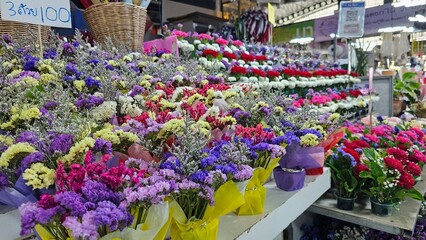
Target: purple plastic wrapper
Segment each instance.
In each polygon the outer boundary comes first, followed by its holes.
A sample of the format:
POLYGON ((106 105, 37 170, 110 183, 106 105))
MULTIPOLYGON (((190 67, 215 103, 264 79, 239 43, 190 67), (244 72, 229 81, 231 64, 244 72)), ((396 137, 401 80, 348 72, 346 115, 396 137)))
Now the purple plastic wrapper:
POLYGON ((113 168, 111 167, 115 167, 119 165, 119 157, 114 155, 114 156, 105 163, 108 169, 113 168))
POLYGON ((304 186, 305 179, 306 173, 304 169, 300 170, 286 169, 283 170, 280 166, 278 166, 273 169, 274 179, 278 188, 285 191, 295 191, 303 188, 304 186))
POLYGON ((298 144, 292 143, 286 147, 286 154, 280 158, 279 164, 282 168, 295 169, 307 169, 323 167, 325 158, 324 153, 324 147, 302 147, 298 144))
POLYGON ((1 190, 0 191, 0 203, 4 204, 5 205, 17 208, 22 204, 28 202, 36 202, 37 200, 35 196, 35 193, 30 186, 25 185, 25 181, 20 177, 15 184, 14 187, 8 187, 1 190))

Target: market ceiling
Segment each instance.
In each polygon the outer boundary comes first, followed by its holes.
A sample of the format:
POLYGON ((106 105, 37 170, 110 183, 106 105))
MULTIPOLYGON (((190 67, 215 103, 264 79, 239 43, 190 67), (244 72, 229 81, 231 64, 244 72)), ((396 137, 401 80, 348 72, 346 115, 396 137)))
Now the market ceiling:
POLYGON ((315 12, 321 11, 322 9, 327 8, 333 6, 338 3, 338 0, 294 0, 258 0, 257 3, 266 3, 268 2, 274 5, 275 9, 276 9, 275 16, 276 23, 279 25, 283 25, 288 24, 294 22, 299 19, 303 18, 310 15, 315 12))

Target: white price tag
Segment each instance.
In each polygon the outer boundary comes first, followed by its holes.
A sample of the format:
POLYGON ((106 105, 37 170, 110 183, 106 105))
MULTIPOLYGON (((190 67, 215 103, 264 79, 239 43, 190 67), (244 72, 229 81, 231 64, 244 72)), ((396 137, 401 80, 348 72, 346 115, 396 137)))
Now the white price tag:
POLYGON ((56 27, 67 28, 71 28, 71 17, 70 2, 66 0, 0 0, 1 18, 5 20, 35 24, 56 27))

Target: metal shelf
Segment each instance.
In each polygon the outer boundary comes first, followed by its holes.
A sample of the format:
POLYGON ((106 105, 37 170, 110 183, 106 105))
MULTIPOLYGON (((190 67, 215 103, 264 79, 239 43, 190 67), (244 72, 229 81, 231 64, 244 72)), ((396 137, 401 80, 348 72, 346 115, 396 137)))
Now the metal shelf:
MULTIPOLYGON (((356 202, 354 210, 350 211, 341 210, 336 207, 336 202, 331 193, 326 193, 307 210, 309 211, 318 214, 371 228, 393 234, 402 234, 410 237, 413 233, 421 203, 420 201, 415 200, 408 198, 400 205, 399 209, 395 209, 391 216, 385 217, 377 216, 371 213, 371 206, 369 200, 356 202)), ((415 188, 421 192, 426 192, 426 182, 424 181, 426 174, 424 174, 421 180, 416 184, 415 188)))

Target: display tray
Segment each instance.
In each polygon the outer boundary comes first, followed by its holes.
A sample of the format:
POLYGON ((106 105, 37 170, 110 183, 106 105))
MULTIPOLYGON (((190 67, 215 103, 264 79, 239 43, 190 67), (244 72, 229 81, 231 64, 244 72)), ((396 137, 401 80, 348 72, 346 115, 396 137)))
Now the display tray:
POLYGON ((220 218, 219 231, 217 239, 273 239, 278 235, 300 215, 306 210, 322 195, 330 188, 330 170, 324 167, 324 174, 316 176, 306 176, 304 188, 293 192, 286 192, 277 188, 274 180, 265 184, 267 191, 264 214, 249 216, 237 216, 234 214, 229 214, 220 218))
MULTIPOLYGON (((394 208, 391 216, 385 217, 377 216, 372 214, 370 202, 368 199, 358 200, 357 201, 353 210, 349 211, 341 210, 337 208, 336 200, 330 192, 327 192, 307 210, 313 213, 330 217, 352 223, 393 234, 401 234, 405 236, 411 236, 414 230, 418 214, 422 203, 419 201, 408 198, 400 205, 399 209, 394 208)), ((422 193, 426 192, 426 183, 424 180, 426 175, 424 172, 422 178, 416 185, 415 188, 422 193)))

